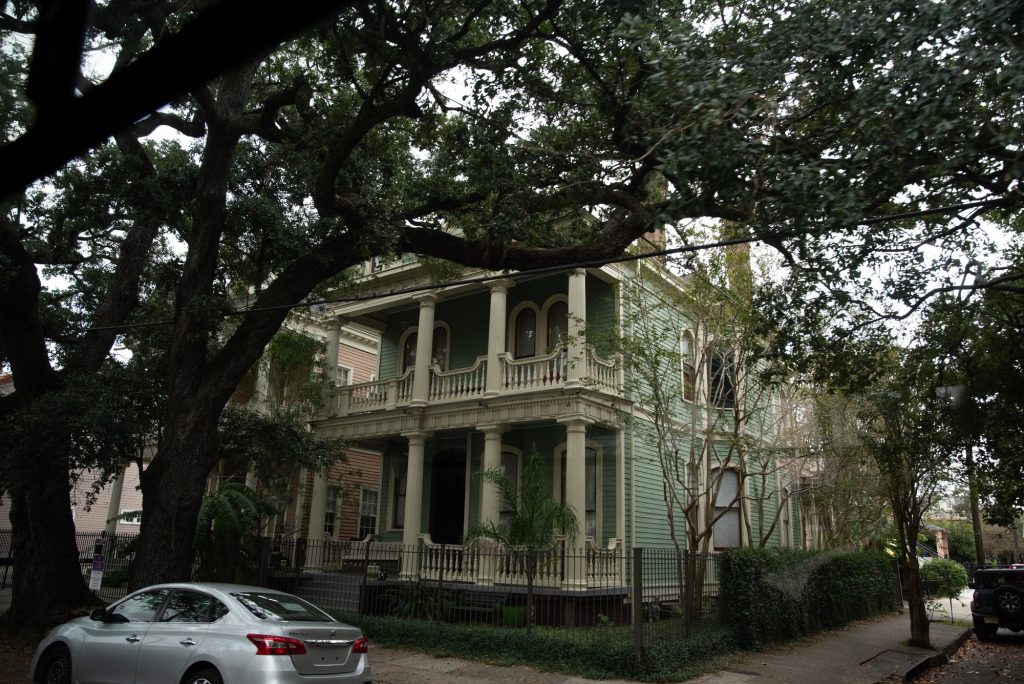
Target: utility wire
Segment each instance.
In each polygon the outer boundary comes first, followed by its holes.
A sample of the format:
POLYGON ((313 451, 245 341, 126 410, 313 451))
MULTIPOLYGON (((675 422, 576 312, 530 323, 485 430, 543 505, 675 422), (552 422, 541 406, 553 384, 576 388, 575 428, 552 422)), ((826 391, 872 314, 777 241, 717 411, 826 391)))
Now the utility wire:
MULTIPOLYGON (((690 253, 705 250, 764 241, 764 237, 750 236, 674 248, 571 263, 474 277, 396 289, 381 293, 337 297, 264 307, 253 307, 221 314, 225 318, 243 316, 260 312, 309 308, 333 304, 359 302, 436 290, 464 285, 480 284, 505 279, 531 279, 545 275, 564 272, 580 268, 594 267, 690 253)), ((957 212, 978 207, 992 208, 1010 206, 1019 203, 1014 199, 1000 198, 925 209, 916 211, 861 219, 857 225, 871 225, 884 222, 957 212)), ((174 321, 153 321, 110 326, 90 327, 86 331, 139 328, 172 325, 174 321)), ((782 239, 796 237, 809 231, 786 231, 773 234, 771 239, 782 239)))

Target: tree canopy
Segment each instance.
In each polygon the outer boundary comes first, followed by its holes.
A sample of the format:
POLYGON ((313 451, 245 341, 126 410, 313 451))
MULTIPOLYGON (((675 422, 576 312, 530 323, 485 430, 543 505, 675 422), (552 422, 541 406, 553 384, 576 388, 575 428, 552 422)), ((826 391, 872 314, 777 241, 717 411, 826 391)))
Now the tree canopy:
MULTIPOLYGON (((295 12, 260 3, 78 0, 47 13, 48 3, 0 0, 1 162, 17 171, 0 192, 0 362, 12 369, 18 391, 0 400, 0 420, 30 409, 77 378, 98 379, 116 341, 131 343, 137 324, 166 323, 161 366, 168 399, 159 453, 142 478, 146 508, 133 584, 185 575, 203 479, 217 457, 217 426, 225 404, 292 308, 320 288, 343 287, 345 270, 367 258, 407 252, 488 269, 518 269, 614 256, 655 226, 674 226, 687 240, 686 221, 728 220, 781 254, 793 277, 761 302, 771 320, 782 322, 779 346, 798 350, 797 335, 854 327, 873 313, 856 299, 881 263, 893 265, 881 284, 897 303, 913 305, 930 277, 919 261, 923 244, 935 244, 937 264, 975 274, 979 217, 1013 224, 1020 200, 1021 6, 992 0, 913 4, 861 0, 735 3, 659 1, 603 4, 549 0, 323 3, 295 12), (973 209, 878 223, 870 217, 969 203, 973 209), (215 31, 244 16, 247 29, 228 41, 215 31), (39 278, 40 266, 51 268, 67 287, 39 278), (93 54, 113 60, 109 74, 99 68, 93 54)), ((78 600, 36 590, 32 582, 81 588, 60 500, 70 454, 38 452, 21 487, 11 487, 16 532, 15 612, 28 611, 27 597, 78 600), (30 552, 62 545, 61 555, 30 552)))

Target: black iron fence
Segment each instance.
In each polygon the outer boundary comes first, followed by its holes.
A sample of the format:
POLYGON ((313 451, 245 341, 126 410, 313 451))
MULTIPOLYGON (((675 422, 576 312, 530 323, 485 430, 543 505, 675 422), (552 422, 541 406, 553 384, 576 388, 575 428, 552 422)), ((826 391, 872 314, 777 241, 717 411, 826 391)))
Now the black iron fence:
MULTIPOLYGON (((620 546, 572 549, 559 545, 542 550, 510 549, 485 542, 467 546, 422 544, 411 547, 369 539, 358 542, 300 539, 262 540, 259 567, 246 570, 257 584, 295 593, 326 609, 353 614, 484 625, 513 629, 526 627, 527 620, 538 628, 571 634, 573 638, 631 643, 638 648, 720 626, 720 557, 716 554, 693 554, 673 549, 627 549, 620 546)), ((107 603, 125 596, 135 534, 78 533, 75 539, 84 581, 98 580, 97 595, 107 603), (96 563, 97 540, 102 538, 102 565, 96 563)), ((6 582, 11 559, 9 530, 0 530, 0 581, 6 582)))
POLYGON ((528 622, 542 629, 571 630, 574 638, 624 641, 642 646, 664 639, 676 639, 719 624, 720 563, 718 554, 690 554, 669 549, 582 548, 569 549, 559 546, 541 550, 511 549, 482 542, 469 546, 423 544, 412 547, 369 540, 358 542, 307 540, 282 541, 272 546, 264 576, 267 585, 298 594, 327 609, 356 614, 522 629, 528 622))

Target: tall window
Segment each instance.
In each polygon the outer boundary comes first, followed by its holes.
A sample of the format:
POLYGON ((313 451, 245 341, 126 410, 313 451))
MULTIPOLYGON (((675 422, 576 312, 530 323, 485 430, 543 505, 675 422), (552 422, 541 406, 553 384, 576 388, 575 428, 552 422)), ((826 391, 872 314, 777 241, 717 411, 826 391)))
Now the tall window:
POLYGON ((418 334, 414 332, 408 335, 405 340, 402 351, 402 363, 400 371, 403 372, 415 367, 416 350, 418 334))
POLYGON ((547 314, 546 344, 550 352, 567 345, 568 337, 568 306, 566 302, 558 301, 550 305, 547 314))
MULTIPOLYGON (((585 536, 593 537, 596 541, 598 536, 597 523, 598 491, 598 481, 597 450, 588 446, 585 450, 585 512, 583 530, 585 536)), ((566 462, 566 452, 563 448, 560 458, 561 478, 561 502, 566 503, 566 485, 567 479, 566 462)))
POLYGON ((680 347, 682 366, 683 398, 687 401, 694 401, 695 393, 696 377, 694 361, 694 342, 693 335, 688 332, 684 332, 681 338, 680 347))
POLYGON ((377 524, 377 515, 379 492, 374 489, 363 488, 361 494, 357 534, 357 538, 361 540, 376 532, 377 524))
POLYGON ((352 381, 352 369, 338 364, 337 369, 337 384, 342 385, 349 385, 352 381))
POLYGON ((736 470, 732 469, 721 470, 716 468, 711 473, 710 487, 719 486, 717 495, 715 499, 715 515, 717 519, 713 527, 713 532, 715 549, 735 548, 741 546, 740 521, 739 483, 739 476, 736 470))
MULTIPOLYGON (((501 462, 500 467, 503 474, 508 480, 511 486, 511 490, 518 494, 519 490, 519 455, 513 452, 506 452, 501 453, 501 462)), ((499 523, 503 528, 510 522, 512 514, 512 506, 501 496, 499 504, 500 508, 499 515, 499 523)))
MULTIPOLYGON (((440 366, 442 370, 447 370, 448 351, 449 341, 447 328, 442 325, 434 328, 432 339, 431 365, 440 366)), ((400 372, 404 373, 408 369, 415 367, 416 351, 418 340, 418 331, 406 336, 402 349, 401 365, 400 372)))
POLYGON ((333 538, 335 534, 335 528, 337 517, 337 513, 340 508, 341 488, 336 486, 328 486, 326 492, 326 498, 325 502, 323 532, 329 538, 333 538))
POLYGON ((434 329, 432 341, 432 348, 431 365, 437 365, 443 370, 447 370, 448 346, 448 332, 445 327, 439 326, 434 329))
POLYGON ((519 312, 515 320, 515 348, 514 352, 515 358, 522 358, 531 357, 536 355, 537 342, 537 314, 533 309, 527 308, 519 312))
POLYGON ((720 408, 732 408, 735 404, 736 395, 735 390, 735 365, 733 361, 733 353, 729 351, 717 351, 712 353, 709 360, 710 366, 711 399, 713 404, 720 408))
POLYGON ((407 478, 405 472, 401 473, 396 473, 393 478, 392 511, 392 529, 404 529, 404 520, 406 496, 406 490, 407 478))

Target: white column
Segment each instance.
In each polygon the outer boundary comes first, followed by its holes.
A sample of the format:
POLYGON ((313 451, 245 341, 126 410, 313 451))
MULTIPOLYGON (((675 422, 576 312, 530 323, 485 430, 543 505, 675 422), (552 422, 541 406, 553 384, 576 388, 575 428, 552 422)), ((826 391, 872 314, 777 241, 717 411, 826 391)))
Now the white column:
POLYGON ((340 336, 342 321, 339 319, 334 319, 328 322, 325 356, 325 361, 327 376, 330 386, 336 386, 338 381, 337 375, 338 371, 340 336))
POLYGON ((118 477, 111 482, 110 487, 110 500, 108 505, 107 516, 105 526, 105 533, 107 537, 112 537, 116 531, 119 520, 120 510, 124 479, 127 473, 127 465, 118 477))
POLYGON ((419 319, 417 333, 416 355, 411 406, 424 406, 428 403, 431 359, 435 308, 438 296, 431 293, 415 297, 419 303, 419 319))
POLYGON ((568 301, 568 346, 569 364, 567 375, 566 387, 577 387, 581 385, 581 378, 585 377, 586 365, 586 348, 584 336, 584 330, 586 322, 586 271, 582 269, 574 269, 569 276, 568 301))
POLYGON ((312 487, 309 519, 306 537, 308 541, 306 553, 305 568, 311 570, 319 570, 323 556, 323 547, 326 542, 323 531, 326 502, 326 491, 327 487, 325 477, 319 473, 315 473, 312 487))
MULTIPOLYGON (((500 469, 501 459, 502 434, 508 429, 504 426, 494 425, 478 426, 478 429, 484 433, 484 444, 483 467, 484 471, 495 471, 500 469)), ((483 478, 481 485, 481 495, 480 522, 498 525, 500 517, 500 496, 497 486, 487 478, 483 478)))
POLYGON ((566 560, 566 568, 563 589, 585 589, 587 584, 584 554, 586 525, 586 468, 585 453, 587 420, 581 417, 574 417, 559 421, 565 425, 567 434, 566 445, 566 460, 564 473, 565 495, 565 503, 573 509, 578 521, 574 544, 566 543, 566 551, 569 556, 566 560))
POLYGON ((509 279, 493 281, 490 287, 490 300, 487 369, 485 397, 493 397, 499 395, 501 388, 501 368, 498 355, 505 350, 506 342, 507 302, 507 291, 515 282, 509 279))
POLYGON ((408 441, 408 451, 403 535, 402 540, 403 548, 400 577, 404 579, 414 579, 418 578, 419 556, 419 538, 421 526, 425 440, 428 433, 420 431, 404 434, 408 441))

